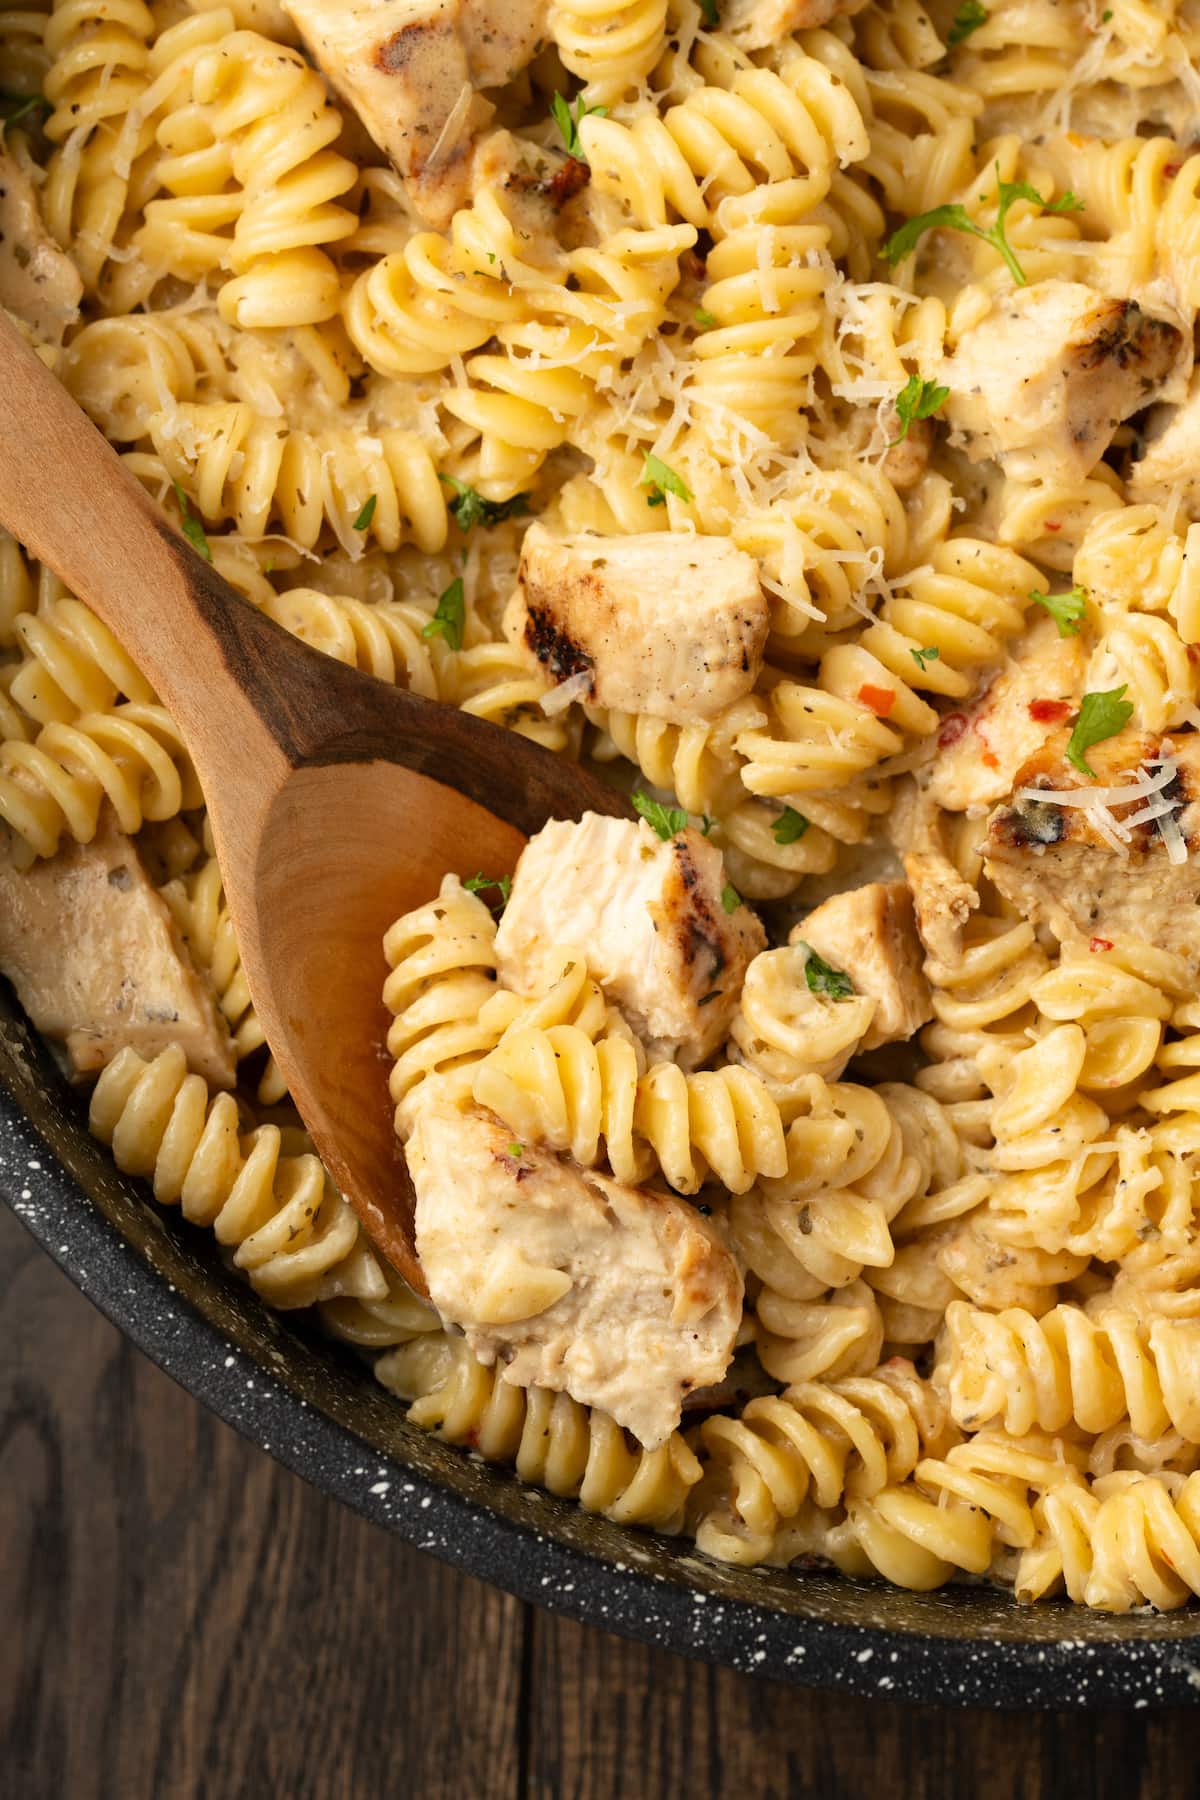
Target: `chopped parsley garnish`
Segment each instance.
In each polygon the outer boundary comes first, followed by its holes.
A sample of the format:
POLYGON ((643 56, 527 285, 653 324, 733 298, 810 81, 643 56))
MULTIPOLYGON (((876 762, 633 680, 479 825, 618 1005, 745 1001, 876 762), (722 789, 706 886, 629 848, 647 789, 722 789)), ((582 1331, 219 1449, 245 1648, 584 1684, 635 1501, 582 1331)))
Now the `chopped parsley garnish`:
POLYGON ((713 30, 717 28, 720 22, 720 11, 719 0, 700 0, 700 13, 702 23, 706 29, 713 30))
POLYGON ((40 111, 47 113, 51 110, 50 102, 41 94, 25 95, 9 90, 0 88, 0 133, 9 126, 17 124, 33 113, 40 111), (10 111, 4 110, 10 107, 14 109, 10 111))
POLYGON ((440 595, 434 615, 422 630, 422 637, 428 639, 441 634, 451 650, 459 651, 462 647, 465 619, 465 604, 464 583, 462 577, 457 577, 440 595))
POLYGON ((363 504, 353 523, 353 529, 360 532, 364 532, 369 528, 375 512, 377 501, 377 495, 372 493, 363 504))
POLYGON ((923 673, 928 662, 939 660, 940 652, 937 647, 926 647, 918 649, 913 649, 909 652, 923 673))
POLYGON ((911 425, 916 421, 928 419, 938 411, 948 397, 950 390, 931 381, 922 380, 919 375, 913 374, 897 396, 895 406, 900 426, 899 434, 889 443, 889 448, 899 445, 908 435, 911 425))
POLYGON ((474 488, 449 475, 439 472, 439 480, 454 490, 456 498, 450 502, 450 509, 460 530, 467 534, 476 525, 490 527, 511 517, 524 516, 528 511, 528 495, 522 492, 503 502, 488 501, 474 488))
POLYGON ((717 822, 716 818, 704 812, 700 827, 701 835, 707 838, 711 833, 717 822))
POLYGON ((512 876, 491 878, 481 871, 464 880, 462 884, 465 890, 475 895, 490 888, 498 889, 500 897, 500 911, 507 903, 511 892, 512 876))
POLYGON ((670 466, 651 453, 646 453, 640 485, 649 487, 651 491, 646 502, 650 506, 665 505, 666 494, 670 493, 686 503, 691 502, 692 495, 682 480, 670 466))
POLYGON ((1134 710, 1133 704, 1125 700, 1127 683, 1113 690, 1084 694, 1067 749, 1067 758, 1076 769, 1094 781, 1098 778, 1086 760, 1086 752, 1094 745, 1118 735, 1129 722, 1134 710))
POLYGON ((947 36, 947 47, 955 48, 989 20, 988 9, 978 0, 963 0, 950 26, 947 36))
POLYGON ((695 320, 702 328, 707 329, 715 327, 718 323, 717 318, 704 308, 696 308, 694 315, 695 320))
POLYGON ((887 241, 883 251, 884 259, 893 266, 903 261, 914 252, 921 237, 930 230, 944 228, 959 230, 974 236, 992 246, 1003 258, 1018 286, 1027 285, 1027 278, 1005 234, 1005 224, 1009 210, 1018 199, 1023 199, 1052 214, 1083 211, 1083 202, 1070 191, 1049 202, 1026 182, 1007 182, 1001 179, 997 163, 997 216, 994 226, 984 227, 973 220, 961 204, 951 203, 934 208, 909 220, 887 241))
POLYGON ((790 806, 786 806, 773 822, 772 831, 776 844, 789 845, 801 839, 809 828, 810 822, 806 817, 790 806))
POLYGON ((1087 599, 1086 590, 1081 587, 1074 587, 1069 593, 1047 594, 1034 590, 1030 595, 1030 601, 1042 607, 1055 619, 1060 638, 1078 634, 1081 620, 1085 614, 1087 599))
POLYGON ((728 915, 736 911, 742 903, 742 898, 732 884, 726 883, 722 892, 721 901, 724 912, 728 915))
POLYGON ((652 828, 661 839, 666 841, 687 828, 688 818, 686 811, 676 808, 670 808, 653 799, 640 789, 631 794, 632 802, 637 812, 652 828))
POLYGON ((200 519, 191 513, 187 498, 181 485, 177 480, 173 480, 172 485, 181 515, 181 527, 183 534, 198 554, 211 564, 213 560, 207 537, 200 519))
POLYGON ((808 987, 812 993, 838 1000, 853 997, 854 991, 852 980, 844 971, 834 968, 816 953, 810 945, 800 940, 798 945, 807 952, 805 975, 808 987))
POLYGON ((514 1140, 509 1143, 507 1147, 510 1155, 514 1157, 519 1158, 523 1156, 525 1147, 522 1143, 514 1140))
POLYGON ((609 109, 603 106, 589 106, 580 94, 574 103, 574 110, 563 94, 555 93, 551 100, 551 112, 559 128, 567 154, 577 161, 587 163, 587 157, 580 140, 578 128, 584 118, 590 115, 605 117, 609 109))

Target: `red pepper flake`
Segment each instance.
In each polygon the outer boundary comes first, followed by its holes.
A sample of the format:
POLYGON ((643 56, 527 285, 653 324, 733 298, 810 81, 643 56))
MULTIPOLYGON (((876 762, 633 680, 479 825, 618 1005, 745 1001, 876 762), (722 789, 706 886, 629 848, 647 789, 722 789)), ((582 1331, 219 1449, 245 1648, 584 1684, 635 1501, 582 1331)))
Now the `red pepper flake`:
POLYGON ((959 741, 968 729, 968 721, 966 715, 961 713, 951 713, 946 717, 939 733, 938 742, 940 747, 949 748, 959 741))
POLYGON ((1047 520, 1045 523, 1045 529, 1049 532, 1056 533, 1062 530, 1062 522, 1055 520, 1047 520))
POLYGON ((1028 704, 1028 711, 1032 719, 1040 723, 1060 723, 1070 715, 1072 708, 1069 702, 1061 700, 1035 699, 1028 704))
POLYGON ((858 691, 857 700, 879 717, 886 718, 893 710, 897 697, 895 691, 867 684, 863 684, 858 691))
POLYGON ((1180 172, 1182 164, 1173 162, 1165 165, 1163 171, 1164 175, 1169 179, 1173 179, 1177 177, 1180 172))
POLYGON ((1114 946, 1112 941, 1094 935, 1089 942, 1089 951, 1093 953, 1099 953, 1111 951, 1114 946))
POLYGON ((996 769, 1000 767, 998 757, 991 750, 986 750, 981 753, 980 760, 985 766, 991 769, 996 769))

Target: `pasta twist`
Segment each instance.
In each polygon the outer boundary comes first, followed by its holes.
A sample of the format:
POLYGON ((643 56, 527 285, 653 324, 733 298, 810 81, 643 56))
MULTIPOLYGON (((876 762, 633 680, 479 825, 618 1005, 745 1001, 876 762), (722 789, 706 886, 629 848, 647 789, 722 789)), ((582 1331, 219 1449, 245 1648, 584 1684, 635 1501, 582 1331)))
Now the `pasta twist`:
POLYGON ((729 1056, 760 1076, 786 1116, 803 1106, 811 1090, 810 1076, 836 1081, 869 1028, 876 1004, 866 996, 854 995, 839 1000, 811 991, 805 974, 810 954, 807 946, 800 944, 759 953, 747 967, 737 1012, 730 1029, 729 1056))
POLYGON ((201 804, 202 794, 179 734, 165 710, 157 705, 123 702, 106 711, 83 714, 69 723, 50 722, 31 743, 11 737, 0 744, 0 816, 36 856, 53 856, 64 830, 80 843, 90 842, 96 831, 101 806, 107 798, 122 832, 133 836, 145 821, 164 821, 201 804))
POLYGON ((637 1184, 657 1167, 674 1190, 693 1195, 711 1175, 733 1193, 745 1192, 759 1175, 782 1175, 788 1162, 779 1112, 762 1081, 747 1069, 729 1068, 686 1075, 674 1063, 657 1063, 647 1070, 632 1037, 614 1030, 595 1040, 576 1025, 561 1025, 543 1029, 516 1023, 476 1068, 472 1089, 475 1100, 495 1112, 518 1136, 570 1154, 581 1166, 593 1166, 604 1152, 617 1180, 637 1184))
POLYGON ((608 105, 621 100, 651 72, 660 57, 665 37, 668 0, 554 0, 549 13, 549 33, 565 67, 586 84, 588 103, 608 105))
POLYGON ((18 613, 13 622, 13 632, 22 652, 21 663, 8 680, 8 696, 37 725, 72 722, 82 714, 106 712, 121 698, 149 706, 155 703, 155 694, 107 627, 84 605, 70 596, 54 601, 43 611, 18 613))
POLYGON ((156 1200, 165 1205, 179 1205, 186 1219, 210 1228, 263 1299, 276 1307, 295 1308, 358 1290, 367 1298, 380 1298, 387 1288, 377 1262, 361 1241, 358 1221, 331 1184, 317 1156, 283 1154, 280 1130, 271 1124, 242 1135, 236 1101, 228 1094, 211 1095, 204 1078, 188 1073, 184 1051, 173 1045, 148 1064, 129 1046, 100 1074, 89 1108, 89 1129, 111 1148, 119 1169, 151 1180, 156 1200))
POLYGON ((1161 1611, 1175 1610, 1200 1591, 1200 1475, 1116 1473, 1100 1478, 1088 1489, 1066 1487, 1053 1489, 1035 1507, 1039 1538, 1020 1558, 1014 1582, 1018 1598, 1029 1602, 1063 1587, 1070 1598, 1097 1610, 1120 1614, 1147 1603, 1161 1611))
POLYGON ((1151 1439, 1173 1428, 1188 1442, 1200 1442, 1200 1406, 1197 1399, 1196 1360, 1200 1350, 1200 1325, 1191 1322, 1158 1320, 1145 1327, 1135 1316, 1110 1309, 1095 1318, 1076 1306, 1064 1302, 1039 1320, 1017 1308, 992 1315, 955 1301, 947 1310, 937 1378, 945 1384, 955 1420, 968 1430, 1000 1418, 1009 1434, 1019 1436, 1032 1429, 1055 1432, 1074 1422, 1093 1435, 1106 1430, 1127 1415, 1137 1436, 1151 1439))
POLYGON ((231 269, 217 296, 222 318, 245 327, 300 326, 331 318, 339 310, 340 292, 336 270, 321 246, 348 236, 356 227, 356 215, 336 203, 357 180, 357 167, 330 147, 342 130, 342 118, 328 100, 323 82, 297 52, 244 29, 205 49, 194 61, 185 95, 158 127, 157 138, 163 153, 155 174, 170 198, 148 201, 136 243, 145 260, 188 280, 231 269))
POLYGON ((624 1434, 607 1414, 585 1407, 566 1394, 515 1386, 503 1380, 499 1369, 478 1364, 462 1339, 439 1333, 425 1333, 378 1359, 375 1373, 385 1386, 410 1403, 409 1422, 452 1443, 466 1444, 487 1461, 512 1464, 519 1479, 577 1501, 587 1511, 603 1514, 620 1524, 637 1524, 670 1533, 681 1530, 687 1494, 700 1478, 700 1464, 678 1432, 656 1450, 630 1449, 624 1434))
POLYGON ((820 1508, 833 1508, 847 1496, 873 1493, 908 1476, 924 1454, 942 1452, 956 1437, 943 1403, 907 1362, 897 1357, 869 1375, 840 1381, 795 1383, 778 1396, 751 1399, 737 1419, 714 1413, 690 1435, 705 1473, 688 1500, 689 1521, 699 1548, 721 1560, 750 1565, 767 1559, 781 1524, 795 1516, 810 1497, 820 1508))
POLYGON ((261 417, 245 402, 179 405, 150 418, 149 433, 167 478, 178 481, 207 522, 232 522, 243 537, 262 538, 273 526, 306 550, 314 547, 328 528, 347 555, 361 554, 367 539, 390 551, 411 540, 425 552, 437 552, 446 542, 448 519, 445 495, 430 447, 415 433, 394 428, 373 433, 343 428, 310 434, 261 417), (372 496, 375 503, 364 526, 356 529, 355 522, 372 496))

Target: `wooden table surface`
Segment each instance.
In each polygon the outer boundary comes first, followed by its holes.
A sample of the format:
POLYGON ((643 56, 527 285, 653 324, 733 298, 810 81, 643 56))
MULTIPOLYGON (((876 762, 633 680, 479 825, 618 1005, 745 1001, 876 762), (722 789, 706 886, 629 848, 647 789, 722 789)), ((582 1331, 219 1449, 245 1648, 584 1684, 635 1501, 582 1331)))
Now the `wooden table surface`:
POLYGON ((1177 1800, 1200 1791, 1196 1752, 1200 1713, 1168 1711, 1102 1715, 964 1713, 816 1694, 707 1667, 542 1613, 413 1551, 306 1486, 235 1435, 154 1368, 89 1306, 0 1205, 0 1794, 22 1800, 309 1800, 525 1800, 802 1797, 806 1800, 990 1800, 1075 1794, 1091 1800, 1177 1800))

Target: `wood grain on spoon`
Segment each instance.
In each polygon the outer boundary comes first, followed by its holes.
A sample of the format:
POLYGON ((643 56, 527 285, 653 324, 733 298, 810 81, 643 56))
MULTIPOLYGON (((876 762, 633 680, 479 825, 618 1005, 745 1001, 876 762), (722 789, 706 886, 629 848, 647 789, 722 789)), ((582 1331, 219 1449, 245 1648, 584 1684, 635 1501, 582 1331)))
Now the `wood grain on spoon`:
POLYGON ((239 597, 166 523, 116 455, 0 313, 0 521, 115 632, 171 711, 202 783, 250 992, 271 1049, 316 1147, 373 1240, 411 1282, 424 1287, 414 1248, 412 1192, 392 1128, 385 1053, 382 935, 398 914, 433 897, 444 873, 510 872, 526 837, 550 818, 626 811, 623 799, 582 770, 520 736, 351 670, 295 639, 239 597))

